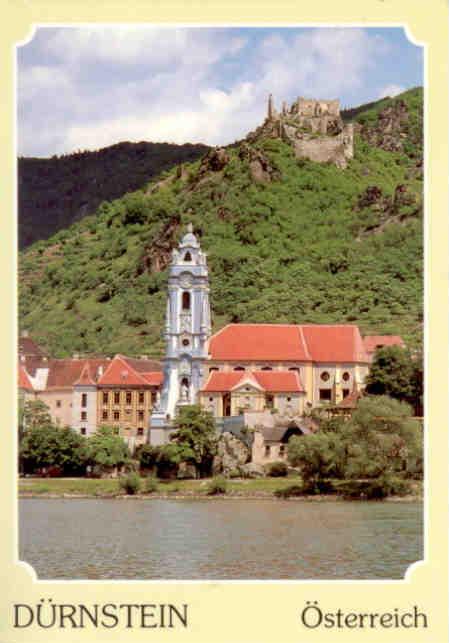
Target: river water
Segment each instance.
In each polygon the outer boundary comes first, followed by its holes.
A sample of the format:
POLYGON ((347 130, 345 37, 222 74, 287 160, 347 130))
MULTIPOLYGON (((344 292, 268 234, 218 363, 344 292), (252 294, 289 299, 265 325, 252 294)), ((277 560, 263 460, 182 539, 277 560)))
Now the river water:
POLYGON ((340 502, 312 502, 253 499, 182 500, 176 499, 30 499, 20 499, 20 525, 19 558, 31 564, 41 579, 385 579, 402 579, 409 564, 422 558, 423 546, 422 503, 340 502))

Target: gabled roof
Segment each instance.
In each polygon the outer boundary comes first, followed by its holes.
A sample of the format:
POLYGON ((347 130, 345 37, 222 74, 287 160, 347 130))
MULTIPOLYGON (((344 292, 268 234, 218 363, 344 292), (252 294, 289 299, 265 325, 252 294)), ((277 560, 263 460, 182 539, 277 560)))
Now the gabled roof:
POLYGON ((245 382, 267 392, 287 392, 298 393, 304 391, 298 373, 293 371, 239 371, 225 372, 215 371, 210 374, 206 383, 202 390, 204 392, 229 392, 245 384, 245 382))
POLYGON ((359 400, 362 396, 362 393, 354 389, 353 391, 343 398, 343 400, 337 404, 337 408, 344 409, 355 409, 359 400))
POLYGON ((89 363, 90 362, 86 361, 83 367, 79 379, 74 382, 74 386, 81 385, 86 386, 95 386, 96 384, 95 380, 91 376, 89 363))
POLYGON ((161 371, 156 372, 148 369, 156 363, 146 360, 142 360, 143 364, 139 364, 140 368, 147 369, 140 372, 136 369, 136 364, 139 360, 130 359, 122 355, 116 355, 98 381, 98 386, 141 386, 158 385, 161 383, 163 375, 161 371))
POLYGON ((23 335, 19 337, 18 345, 18 349, 19 355, 38 357, 42 357, 46 354, 44 352, 31 337, 23 335))
POLYGON ((276 324, 230 324, 211 337, 209 344, 209 352, 212 360, 226 361, 311 361, 300 327, 296 325, 276 324))
POLYGON ((358 326, 352 325, 303 325, 302 327, 306 343, 310 354, 314 362, 328 363, 341 363, 368 362, 368 356, 365 350, 358 326))
POLYGON ((19 364, 18 371, 18 386, 20 389, 27 390, 33 390, 33 387, 30 380, 28 375, 25 369, 22 365, 19 364))
POLYGON ((373 353, 378 348, 388 346, 398 346, 405 347, 405 344, 403 340, 400 336, 388 335, 371 335, 363 337, 363 341, 365 349, 368 353, 373 353))

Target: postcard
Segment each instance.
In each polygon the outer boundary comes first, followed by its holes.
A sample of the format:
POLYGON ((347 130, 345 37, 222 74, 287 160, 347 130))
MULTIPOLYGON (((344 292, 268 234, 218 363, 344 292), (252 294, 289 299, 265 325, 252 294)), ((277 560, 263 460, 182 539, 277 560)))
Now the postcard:
POLYGON ((5 6, 1 43, 6 100, 0 109, 4 150, 2 241, 3 359, 2 576, 0 631, 4 643, 120 641, 259 643, 330 641, 440 643, 448 640, 448 270, 448 106, 448 3, 322 1, 317 5, 251 2, 246 5, 109 3, 96 6, 70 2, 32 2, 5 6))

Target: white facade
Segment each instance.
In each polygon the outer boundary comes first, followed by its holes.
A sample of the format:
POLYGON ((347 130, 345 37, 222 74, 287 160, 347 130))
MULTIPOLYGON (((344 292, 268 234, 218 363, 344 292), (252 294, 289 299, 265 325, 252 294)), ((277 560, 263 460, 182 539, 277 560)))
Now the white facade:
POLYGON ((204 363, 207 358, 207 344, 211 330, 208 271, 205 254, 201 250, 200 245, 189 224, 187 235, 186 233, 177 248, 172 251, 172 261, 169 269, 168 290, 165 331, 166 355, 163 364, 164 378, 159 402, 154 409, 150 421, 150 444, 162 444, 167 441, 170 431, 170 426, 180 407, 184 405, 195 404, 204 376, 204 363))

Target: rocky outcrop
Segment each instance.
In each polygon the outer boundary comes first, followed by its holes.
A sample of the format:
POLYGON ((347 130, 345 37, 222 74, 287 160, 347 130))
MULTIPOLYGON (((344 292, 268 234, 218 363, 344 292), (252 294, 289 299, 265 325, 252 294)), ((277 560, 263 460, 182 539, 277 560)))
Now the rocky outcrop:
POLYGON ((409 118, 408 109, 406 103, 402 100, 397 100, 385 108, 380 112, 376 125, 363 125, 361 129, 361 135, 369 144, 391 152, 402 151, 407 137, 407 125, 409 118))
POLYGON ((420 197, 405 184, 398 184, 395 188, 393 195, 385 195, 380 187, 375 185, 369 186, 359 195, 355 209, 361 213, 359 239, 367 234, 377 234, 381 232, 389 225, 393 223, 405 224, 411 218, 419 215, 422 208, 422 202, 420 197))
POLYGON ((265 183, 280 179, 280 172, 275 168, 273 166, 267 156, 261 151, 252 147, 244 143, 240 146, 239 153, 239 159, 248 161, 251 178, 256 182, 261 183, 265 183))
POLYGON ((243 474, 243 466, 249 462, 251 456, 251 452, 247 445, 229 432, 225 432, 220 435, 217 445, 217 453, 214 458, 212 466, 213 475, 222 474, 226 476, 234 476, 243 474))
POLYGON ((160 272, 168 266, 171 260, 172 254, 172 249, 175 243, 175 238, 180 222, 180 216, 175 214, 164 227, 158 236, 144 250, 137 268, 137 275, 147 272, 154 273, 160 272))

